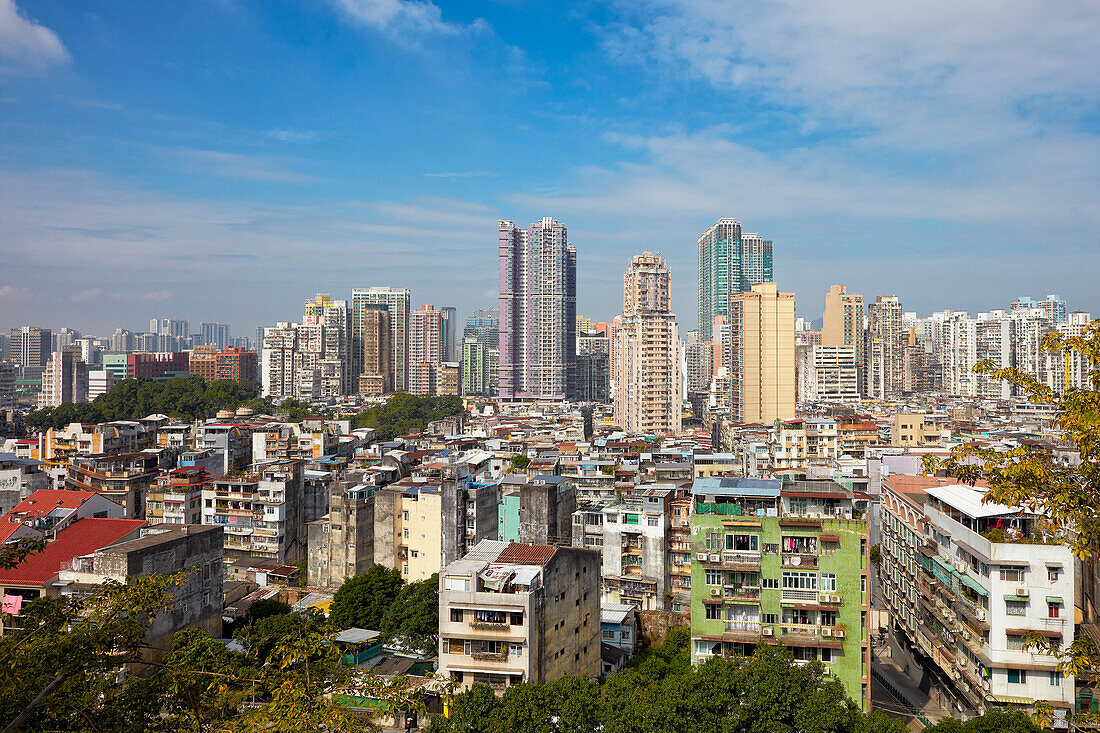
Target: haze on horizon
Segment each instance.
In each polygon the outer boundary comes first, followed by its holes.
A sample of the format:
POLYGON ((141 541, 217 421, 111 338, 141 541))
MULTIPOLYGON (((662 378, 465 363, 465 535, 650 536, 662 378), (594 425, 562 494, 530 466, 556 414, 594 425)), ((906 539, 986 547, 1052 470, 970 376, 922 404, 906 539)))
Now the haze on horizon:
POLYGON ((457 306, 461 315, 496 302, 496 219, 510 219, 522 226, 549 215, 566 225, 578 252, 578 312, 600 321, 620 311, 622 274, 633 254, 657 250, 671 266, 675 309, 683 331, 695 326, 696 237, 718 218, 730 216, 775 242, 775 273, 781 290, 797 292, 799 316, 819 319, 828 285, 841 282, 866 296, 898 294, 906 310, 1005 308, 1018 295, 1062 294, 1072 309, 1098 312, 1100 190, 1100 4, 1088 0, 909 4, 667 0, 555 3, 506 0, 467 3, 414 0, 200 0, 190 3, 0 1, 0 325, 68 326, 105 336, 117 326, 140 330, 157 315, 230 322, 236 336, 301 314, 303 300, 320 291, 347 298, 352 287, 388 285, 412 288, 413 302, 457 306))

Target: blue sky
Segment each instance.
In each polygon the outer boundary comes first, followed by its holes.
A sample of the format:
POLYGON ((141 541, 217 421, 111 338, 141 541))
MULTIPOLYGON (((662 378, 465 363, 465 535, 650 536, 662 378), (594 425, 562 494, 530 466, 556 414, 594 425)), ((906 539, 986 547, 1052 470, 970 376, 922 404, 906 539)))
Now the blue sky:
POLYGON ((408 286, 416 304, 456 305, 462 313, 495 303, 495 220, 554 216, 567 225, 579 252, 579 311, 600 320, 621 310, 621 274, 634 252, 659 250, 673 266, 674 304, 684 327, 695 326, 695 239, 715 219, 728 215, 775 241, 776 275, 783 289, 796 291, 800 316, 819 317, 828 285, 843 282, 866 296, 898 294, 907 310, 1004 308, 1018 294, 1062 293, 1072 308, 1098 312, 1100 203, 1100 4, 1088 0, 999 2, 930 0, 919 3, 672 0, 553 3, 522 0, 435 3, 400 0, 216 0, 123 2, 0 0, 0 327, 29 323, 105 334, 118 325, 140 329, 153 316, 229 321, 237 334, 301 315, 301 302, 317 291, 347 297, 352 286, 408 286))

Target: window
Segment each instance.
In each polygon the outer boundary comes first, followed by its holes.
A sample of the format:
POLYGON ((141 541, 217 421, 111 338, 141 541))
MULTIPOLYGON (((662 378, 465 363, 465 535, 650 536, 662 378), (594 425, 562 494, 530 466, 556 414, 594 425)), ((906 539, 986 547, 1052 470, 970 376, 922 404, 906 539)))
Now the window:
POLYGON ((1049 671, 1049 682, 1050 686, 1060 687, 1062 680, 1062 672, 1058 671, 1049 671))
POLYGON ((774 613, 766 613, 762 615, 762 623, 767 624, 774 624, 779 623, 779 615, 774 613))
POLYGON ((602 638, 610 640, 614 640, 616 637, 616 632, 611 630, 603 630, 602 633, 602 638))
POLYGON ((523 625, 523 612, 514 612, 510 614, 510 625, 523 625))
POLYGON ((707 550, 713 552, 719 552, 723 547, 724 542, 722 533, 712 532, 707 532, 706 534, 705 545, 707 550))
POLYGON ((460 609, 450 609, 450 620, 453 622, 462 622, 463 618, 463 611, 460 609))
POLYGON ((820 661, 824 663, 832 663, 834 656, 834 650, 827 648, 822 648, 820 651, 820 661))
POLYGON ((654 516, 647 517, 647 522, 648 526, 653 527, 657 527, 659 524, 659 518, 654 516))
POLYGON ((411 550, 410 553, 412 558, 417 558, 418 556, 418 551, 416 550, 411 550))
POLYGON ((786 589, 794 589, 817 590, 817 574, 808 572, 782 572, 782 587, 786 589))
POLYGON ((761 578, 761 587, 764 589, 775 589, 779 588, 779 578, 761 578))
POLYGON ((722 607, 717 604, 705 604, 705 618, 709 620, 714 620, 721 619, 721 613, 722 607))
POLYGON ((1004 567, 1000 569, 1000 580, 1002 581, 1016 583, 1024 583, 1026 576, 1026 569, 1022 568, 1012 568, 1004 567))
POLYGON ((1007 672, 1008 678, 1008 682, 1012 684, 1026 684, 1026 671, 1022 669, 1008 669, 1007 672))
POLYGON ((725 550, 750 551, 754 552, 759 551, 759 535, 726 534, 725 539, 725 550))
POLYGON ((470 591, 470 581, 469 577, 463 576, 446 576, 444 579, 444 590, 449 591, 470 591))
POLYGON ((1006 646, 1009 651, 1026 651, 1025 637, 1012 634, 1007 637, 1007 642, 1006 646))
POLYGON ((404 539, 408 539, 410 535, 409 533, 409 529, 404 527, 403 532, 403 537, 404 539))
POLYGON ((709 585, 722 585, 722 572, 718 570, 711 570, 709 569, 705 571, 705 582, 709 585))
POLYGON ((1056 619, 1060 617, 1060 612, 1061 606, 1057 603, 1050 602, 1048 605, 1048 618, 1056 619))
POLYGON ((1018 616, 1022 616, 1026 615, 1026 609, 1027 605, 1026 602, 1010 601, 1006 601, 1006 615, 1018 616))
POLYGON ((1048 568, 1048 581, 1053 582, 1058 581, 1060 572, 1058 568, 1048 568))
POLYGON ((836 581, 836 575, 831 573, 822 573, 821 578, 821 590, 824 592, 835 592, 837 588, 836 581))
POLYGON ((403 521, 409 521, 409 512, 404 510, 403 515, 403 521))

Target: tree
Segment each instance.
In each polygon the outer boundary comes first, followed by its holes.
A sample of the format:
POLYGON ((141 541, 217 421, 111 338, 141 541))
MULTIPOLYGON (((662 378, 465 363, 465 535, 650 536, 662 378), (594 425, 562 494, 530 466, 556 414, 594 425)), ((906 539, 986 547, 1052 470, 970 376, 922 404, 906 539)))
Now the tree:
POLYGON ((517 469, 522 470, 526 469, 530 465, 531 461, 530 458, 523 454, 517 454, 512 456, 511 461, 512 466, 517 469))
POLYGON ((1008 711, 995 708, 983 715, 964 722, 952 719, 945 720, 937 724, 924 729, 925 733, 1039 733, 1041 729, 1027 714, 1019 711, 1008 711))
POLYGON ((427 396, 419 397, 403 393, 393 394, 383 405, 376 405, 354 417, 352 423, 353 428, 369 427, 375 429, 375 439, 388 442, 398 436, 422 432, 430 422, 462 413, 464 409, 461 398, 454 396, 427 396))
POLYGON ((355 627, 376 630, 381 630, 384 614, 396 598, 403 583, 399 571, 376 564, 370 567, 365 573, 345 581, 335 593, 329 615, 329 621, 335 626, 342 629, 355 627))
MULTIPOLYGON (((947 459, 925 458, 926 473, 941 471, 971 485, 984 481, 989 487, 983 501, 1021 507, 1044 517, 1041 534, 1068 545, 1079 559, 1095 561, 1100 553, 1100 320, 1091 322, 1082 337, 1069 337, 1057 332, 1043 336, 1042 350, 1057 359, 1077 356, 1089 365, 1086 384, 1059 392, 1014 368, 1000 369, 987 360, 975 365, 974 372, 1009 382, 1032 403, 1054 406, 1053 426, 1081 453, 1079 466, 1057 465, 1049 454, 1025 445, 1005 451, 968 444, 954 448, 947 459)), ((1034 634, 1026 638, 1031 651, 1059 656, 1059 670, 1073 676, 1100 671, 1100 654, 1086 635, 1077 635, 1071 645, 1063 649, 1058 642, 1034 634)), ((1036 718, 1043 727, 1053 722, 1050 705, 1040 704, 1036 706, 1036 718)))
POLYGON ((182 575, 170 576, 144 576, 131 579, 129 584, 105 583, 98 592, 85 598, 40 598, 26 605, 20 618, 22 629, 6 629, 0 640, 0 656, 5 662, 0 668, 0 720, 8 721, 3 733, 12 733, 25 727, 46 730, 85 730, 144 731, 152 727, 161 706, 149 704, 155 688, 145 680, 119 676, 119 668, 141 662, 150 619, 174 606, 173 590, 182 580, 182 575))
POLYGON ((396 596, 383 615, 380 627, 388 640, 400 639, 422 652, 431 652, 435 647, 438 634, 439 619, 438 574, 433 574, 430 578, 402 586, 396 596))
POLYGON ((275 598, 257 600, 249 608, 245 615, 245 624, 250 625, 259 620, 272 616, 289 614, 293 608, 290 605, 275 598))

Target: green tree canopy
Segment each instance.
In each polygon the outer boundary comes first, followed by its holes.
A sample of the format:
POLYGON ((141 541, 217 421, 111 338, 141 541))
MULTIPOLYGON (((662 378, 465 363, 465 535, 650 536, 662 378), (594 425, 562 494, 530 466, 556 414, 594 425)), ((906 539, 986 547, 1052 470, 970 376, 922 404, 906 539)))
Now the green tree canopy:
POLYGON ((398 571, 375 563, 365 573, 345 581, 335 593, 329 615, 329 622, 340 629, 355 627, 374 630, 381 630, 384 616, 402 588, 403 582, 398 571))
POLYGON ((402 586, 396 596, 383 615, 380 628, 388 639, 402 639, 420 651, 429 652, 435 648, 439 622, 438 574, 433 574, 430 578, 402 586))
POLYGON ((352 423, 353 428, 369 427, 374 429, 376 440, 389 441, 398 436, 423 432, 430 422, 462 413, 464 409, 461 398, 454 396, 415 396, 403 393, 398 393, 391 396, 384 404, 376 405, 354 417, 352 423))

